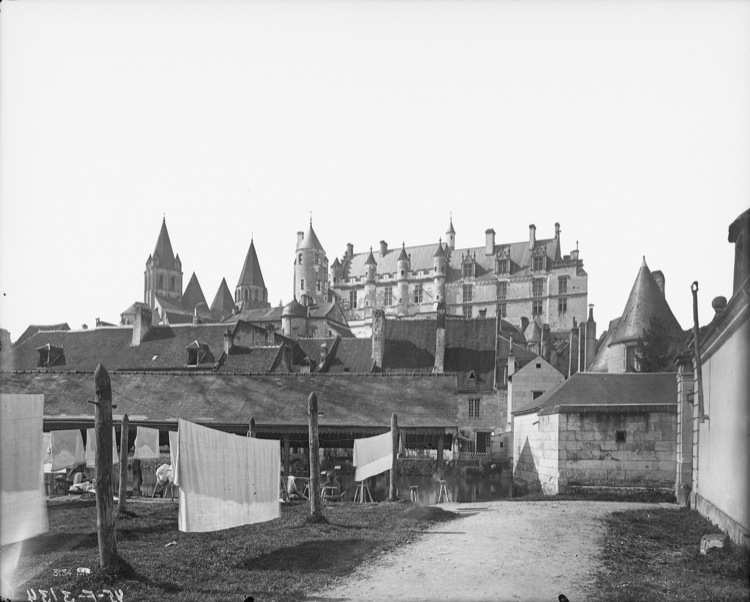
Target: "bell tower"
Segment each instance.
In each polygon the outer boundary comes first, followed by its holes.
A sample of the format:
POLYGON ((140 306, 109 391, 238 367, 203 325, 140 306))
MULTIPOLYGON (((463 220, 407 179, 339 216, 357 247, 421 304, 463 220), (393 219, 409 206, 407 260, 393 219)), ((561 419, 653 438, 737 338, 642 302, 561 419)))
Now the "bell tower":
POLYGON ((147 259, 144 275, 144 302, 152 309, 156 307, 156 296, 174 300, 180 303, 182 299, 182 281, 183 275, 179 255, 174 255, 164 217, 154 251, 147 259))

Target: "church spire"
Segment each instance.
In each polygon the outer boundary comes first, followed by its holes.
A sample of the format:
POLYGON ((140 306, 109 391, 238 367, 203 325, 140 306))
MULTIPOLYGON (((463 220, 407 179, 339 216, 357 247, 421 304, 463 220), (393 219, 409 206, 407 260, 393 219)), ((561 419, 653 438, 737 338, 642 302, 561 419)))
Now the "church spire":
POLYGON ((169 235, 167 230, 165 217, 164 217, 154 251, 152 255, 156 263, 161 267, 168 269, 180 269, 175 267, 175 259, 169 235))
POLYGON ((253 240, 252 238, 240 275, 238 282, 235 288, 235 303, 241 303, 246 306, 259 303, 267 305, 267 292, 253 240))

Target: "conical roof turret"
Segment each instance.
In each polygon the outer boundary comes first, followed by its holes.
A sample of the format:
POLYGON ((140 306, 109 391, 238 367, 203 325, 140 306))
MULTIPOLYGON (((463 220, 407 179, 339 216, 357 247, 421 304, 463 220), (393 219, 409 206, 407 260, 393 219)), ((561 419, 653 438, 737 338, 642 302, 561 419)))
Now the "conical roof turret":
POLYGON ((175 259, 169 235, 167 230, 165 218, 163 220, 159 235, 152 256, 155 262, 157 260, 160 266, 170 269, 175 269, 175 259))
POLYGON ((234 300, 226 282, 225 278, 223 278, 210 308, 212 312, 220 313, 223 315, 229 315, 234 307, 234 300))
POLYGON ((251 240, 250 246, 246 256, 237 286, 253 286, 265 288, 264 282, 256 251, 254 246, 254 242, 251 240))
POLYGON ((452 216, 451 216, 448 230, 445 232, 448 234, 455 234, 454 226, 453 225, 452 220, 452 216))
POLYGON ((398 260, 399 261, 407 261, 410 259, 409 258, 405 250, 405 243, 402 243, 402 249, 399 255, 398 260))
POLYGON ((312 224, 312 220, 310 220, 309 226, 297 248, 297 250, 306 249, 311 249, 318 250, 324 252, 324 250, 313 228, 312 224))
POLYGON ((203 292, 194 271, 182 297, 182 304, 184 308, 192 312, 200 303, 207 304, 203 292))
POLYGON ((442 240, 440 240, 434 255, 435 258, 444 257, 445 255, 444 249, 443 247, 442 240))
POLYGON ((371 246, 369 255, 365 263, 365 265, 377 265, 377 263, 373 255, 372 251, 372 247, 371 246))
POLYGON ((295 299, 291 299, 293 300, 284 306, 282 310, 282 317, 303 317, 303 318, 307 316, 307 312, 306 308, 295 299))

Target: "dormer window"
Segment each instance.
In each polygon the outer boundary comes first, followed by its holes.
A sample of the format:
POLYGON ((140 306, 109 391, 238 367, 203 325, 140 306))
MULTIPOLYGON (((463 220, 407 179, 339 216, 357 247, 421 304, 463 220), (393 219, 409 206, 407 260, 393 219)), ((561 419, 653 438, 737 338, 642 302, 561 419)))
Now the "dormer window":
POLYGON ((47 344, 37 349, 38 355, 37 367, 44 368, 66 365, 63 347, 47 344))
POLYGON ((468 253, 462 257, 462 278, 468 278, 475 277, 476 273, 476 266, 475 257, 472 257, 470 253, 466 252, 468 253))
POLYGON ((534 256, 532 258, 532 271, 545 271, 547 268, 547 264, 546 247, 540 247, 534 252, 534 256))
POLYGON ((186 347, 187 357, 186 365, 189 367, 195 367, 203 363, 213 362, 214 360, 213 356, 210 351, 207 343, 200 343, 195 341, 186 347))
POLYGON ((496 274, 510 274, 510 262, 509 249, 506 247, 498 250, 496 258, 496 274))

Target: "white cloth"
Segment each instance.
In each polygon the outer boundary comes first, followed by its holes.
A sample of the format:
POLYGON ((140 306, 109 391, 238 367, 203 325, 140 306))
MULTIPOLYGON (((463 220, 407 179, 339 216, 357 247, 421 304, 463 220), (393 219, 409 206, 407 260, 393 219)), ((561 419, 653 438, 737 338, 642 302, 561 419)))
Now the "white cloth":
POLYGON ((169 434, 170 460, 171 467, 176 467, 177 462, 178 446, 178 431, 170 431, 169 434))
POLYGON ((159 430, 145 427, 137 426, 137 435, 135 441, 135 450, 133 458, 141 460, 148 459, 154 459, 159 458, 159 430))
MULTIPOLYGON (((96 435, 95 428, 89 428, 87 431, 87 441, 85 449, 85 459, 87 468, 95 468, 96 442, 96 435)), ((112 430, 112 453, 113 459, 112 464, 119 464, 119 456, 117 448, 115 427, 113 425, 112 430)))
POLYGON ((271 520, 280 517, 279 499, 280 445, 279 440, 267 440, 234 435, 198 425, 179 419, 179 449, 175 471, 175 482, 179 487, 179 530, 185 532, 199 532, 212 531, 271 520))
POLYGON ((360 439, 354 439, 353 462, 356 468, 355 473, 355 481, 361 481, 390 469, 393 461, 393 439, 390 431, 381 435, 360 439))
POLYGON ((48 524, 42 457, 44 395, 1 394, 0 399, 0 546, 20 541, 48 531, 48 524))
POLYGON ((47 473, 51 472, 52 465, 51 446, 51 433, 43 433, 42 452, 42 459, 44 472, 47 473))
POLYGON ((51 431, 51 439, 52 471, 74 467, 85 462, 85 458, 83 442, 80 430, 51 431))

